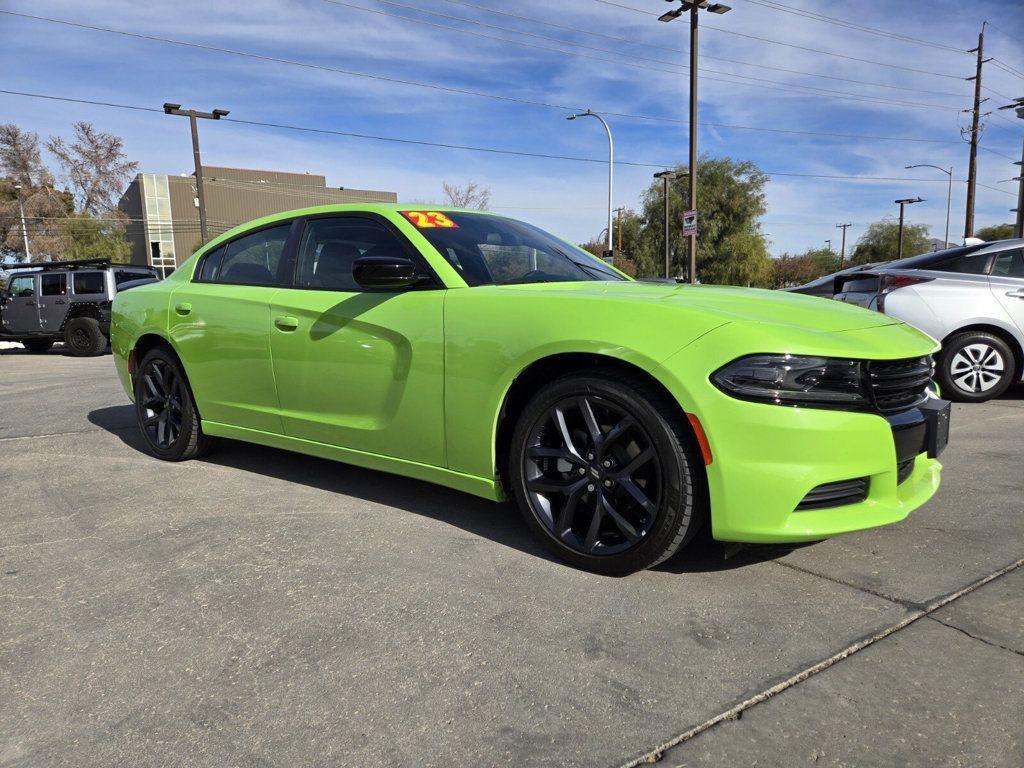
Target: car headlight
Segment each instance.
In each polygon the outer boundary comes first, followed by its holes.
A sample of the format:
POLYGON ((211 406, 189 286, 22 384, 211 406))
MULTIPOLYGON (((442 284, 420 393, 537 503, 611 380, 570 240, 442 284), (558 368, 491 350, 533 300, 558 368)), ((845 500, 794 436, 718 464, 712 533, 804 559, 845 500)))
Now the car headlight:
POLYGON ((819 357, 807 357, 782 354, 758 354, 737 359, 712 374, 711 380, 719 389, 737 398, 782 405, 846 408, 859 408, 870 404, 866 389, 862 361, 819 357))

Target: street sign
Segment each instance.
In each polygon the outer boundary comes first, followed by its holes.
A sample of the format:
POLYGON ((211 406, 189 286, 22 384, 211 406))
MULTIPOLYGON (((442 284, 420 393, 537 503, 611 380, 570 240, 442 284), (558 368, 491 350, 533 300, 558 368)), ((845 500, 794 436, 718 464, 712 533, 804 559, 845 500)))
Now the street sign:
POLYGON ((683 215, 683 232, 684 236, 697 235, 697 210, 686 210, 683 215))

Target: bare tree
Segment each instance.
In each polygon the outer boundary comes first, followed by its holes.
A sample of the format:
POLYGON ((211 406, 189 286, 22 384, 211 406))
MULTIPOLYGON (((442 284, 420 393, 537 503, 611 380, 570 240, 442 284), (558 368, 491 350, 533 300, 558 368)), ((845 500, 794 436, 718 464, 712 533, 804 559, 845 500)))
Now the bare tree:
POLYGON ((470 180, 464 187, 447 183, 442 181, 443 191, 449 205, 453 207, 470 209, 487 210, 489 204, 491 192, 489 188, 480 185, 470 180))
POLYGON ((123 150, 123 142, 120 137, 97 130, 91 123, 77 122, 74 126, 74 140, 70 145, 59 137, 50 137, 45 146, 56 158, 82 212, 92 215, 100 215, 112 211, 121 192, 138 167, 136 162, 128 160, 123 150))
POLYGON ((45 185, 52 185, 53 178, 41 159, 38 134, 22 130, 15 124, 1 124, 0 129, 0 175, 9 177, 27 189, 45 185))

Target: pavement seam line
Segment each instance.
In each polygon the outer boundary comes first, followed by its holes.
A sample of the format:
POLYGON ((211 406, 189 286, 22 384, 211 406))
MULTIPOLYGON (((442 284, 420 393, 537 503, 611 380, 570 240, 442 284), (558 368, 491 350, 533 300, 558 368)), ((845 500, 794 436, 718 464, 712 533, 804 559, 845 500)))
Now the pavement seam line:
POLYGON ((778 559, 772 559, 770 562, 804 574, 824 579, 860 592, 874 596, 902 606, 916 610, 923 610, 926 605, 902 599, 825 574, 821 573, 778 559))
POLYGON ((4 437, 0 437, 0 442, 18 440, 36 439, 52 437, 85 434, 100 432, 115 432, 126 431, 136 429, 136 426, 126 426, 122 427, 105 427, 93 429, 78 430, 30 435, 17 435, 4 437))
POLYGON ((744 700, 730 708, 682 733, 634 759, 622 764, 619 768, 635 768, 660 761, 668 750, 690 740, 724 721, 737 719, 745 711, 831 667, 837 663, 895 633, 998 578, 1019 568, 1024 564, 1024 557, 1013 562, 985 576, 914 611, 899 621, 871 635, 856 642, 778 683, 744 700))
POLYGON ((992 647, 1007 651, 1024 657, 1024 652, 1010 647, 999 644, 977 635, 973 634, 962 628, 932 615, 926 617, 945 627, 958 631, 970 639, 981 642, 992 647))

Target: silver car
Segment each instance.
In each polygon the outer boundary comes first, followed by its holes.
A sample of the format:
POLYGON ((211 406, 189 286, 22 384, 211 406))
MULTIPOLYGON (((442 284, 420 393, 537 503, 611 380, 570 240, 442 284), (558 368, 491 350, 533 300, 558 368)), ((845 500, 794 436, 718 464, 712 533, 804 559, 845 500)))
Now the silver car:
POLYGON ((871 270, 837 277, 834 299, 877 310, 915 326, 942 342, 942 349, 937 360, 937 376, 944 397, 956 400, 980 402, 999 396, 1012 384, 1021 380, 1024 370, 1024 240, 1016 239, 965 246, 928 253, 880 265, 871 270))

